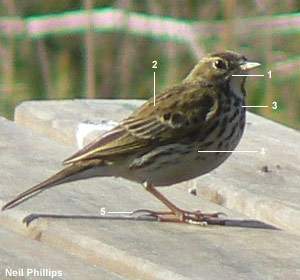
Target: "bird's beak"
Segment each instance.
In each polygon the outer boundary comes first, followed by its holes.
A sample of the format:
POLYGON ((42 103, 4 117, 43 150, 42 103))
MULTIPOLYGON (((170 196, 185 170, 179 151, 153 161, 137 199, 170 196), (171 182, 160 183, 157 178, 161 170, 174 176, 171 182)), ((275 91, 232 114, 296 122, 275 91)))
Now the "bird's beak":
POLYGON ((262 64, 255 62, 246 62, 248 61, 245 62, 238 67, 243 71, 249 71, 256 68, 260 66, 262 64))

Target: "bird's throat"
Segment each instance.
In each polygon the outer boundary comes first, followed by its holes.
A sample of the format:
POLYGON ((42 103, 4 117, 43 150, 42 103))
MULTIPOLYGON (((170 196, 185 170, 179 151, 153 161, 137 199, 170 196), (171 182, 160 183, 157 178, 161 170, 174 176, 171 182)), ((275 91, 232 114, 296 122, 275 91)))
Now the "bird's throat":
POLYGON ((229 87, 231 92, 236 96, 240 98, 242 98, 246 95, 245 86, 245 77, 232 77, 229 82, 229 87))

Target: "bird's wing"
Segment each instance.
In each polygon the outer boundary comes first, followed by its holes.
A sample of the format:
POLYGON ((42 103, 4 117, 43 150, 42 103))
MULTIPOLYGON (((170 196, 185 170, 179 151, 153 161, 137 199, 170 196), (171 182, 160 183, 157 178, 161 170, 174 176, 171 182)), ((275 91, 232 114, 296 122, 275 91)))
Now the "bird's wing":
POLYGON ((205 87, 197 86, 192 86, 188 84, 183 84, 167 90, 158 95, 156 99, 156 106, 153 105, 153 99, 149 100, 130 116, 124 120, 115 128, 94 141, 63 162, 67 164, 83 160, 99 158, 110 158, 108 157, 129 153, 135 150, 178 139, 191 132, 196 130, 198 131, 204 128, 206 123, 216 114, 219 107, 218 100, 214 95, 215 91, 206 89, 205 87))

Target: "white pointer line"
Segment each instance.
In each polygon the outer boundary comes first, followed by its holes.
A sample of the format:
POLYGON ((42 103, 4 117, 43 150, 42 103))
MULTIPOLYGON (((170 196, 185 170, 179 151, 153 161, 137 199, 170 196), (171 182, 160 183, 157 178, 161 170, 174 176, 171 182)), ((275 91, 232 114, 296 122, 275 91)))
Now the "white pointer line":
POLYGON ((113 212, 106 212, 109 214, 131 214, 134 212, 117 212, 111 211, 113 212))
POLYGON ((244 107, 270 107, 268 106, 241 106, 244 107))
POLYGON ((260 152, 258 151, 197 151, 200 152, 207 153, 207 152, 209 153, 213 152, 217 152, 232 153, 234 152, 239 153, 237 152, 244 153, 252 153, 250 152, 255 153, 260 152))
POLYGON ((248 74, 250 75, 231 75, 234 76, 265 76, 263 75, 252 75, 248 74))
POLYGON ((155 71, 154 73, 154 107, 155 105, 155 71))

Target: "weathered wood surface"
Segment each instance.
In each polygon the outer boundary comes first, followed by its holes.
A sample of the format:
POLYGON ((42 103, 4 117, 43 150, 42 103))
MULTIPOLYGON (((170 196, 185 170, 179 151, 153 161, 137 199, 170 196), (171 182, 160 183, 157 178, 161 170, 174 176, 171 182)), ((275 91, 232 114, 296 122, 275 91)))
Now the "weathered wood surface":
MULTIPOLYGON (((12 209, 0 213, 0 237, 1 241, 0 260, 0 276, 4 275, 6 268, 49 268, 63 271, 63 279, 261 279, 300 279, 300 133, 249 113, 247 129, 238 150, 259 150, 265 148, 265 156, 258 153, 238 153, 231 156, 226 163, 211 173, 192 181, 160 190, 182 208, 226 213, 226 226, 211 226, 203 227, 121 219, 107 219, 114 214, 100 215, 100 209, 104 206, 106 211, 131 211, 143 208, 159 210, 163 207, 137 184, 115 178, 92 179, 60 186, 46 191, 12 209), (73 215, 86 215, 88 219, 37 219, 27 227, 22 223, 23 218, 30 213, 39 213, 73 215), (190 188, 197 188, 197 196, 191 195, 186 191, 190 188), (101 219, 91 219, 96 215, 101 219)), ((117 121, 127 116, 141 101, 75 100, 70 101, 26 102, 16 108, 15 122, 0 118, 0 205, 28 187, 41 181, 61 168, 60 162, 76 151, 76 139, 90 126, 81 124, 87 121, 97 123, 107 120, 117 121), (78 134, 79 123, 82 131, 78 134)))

